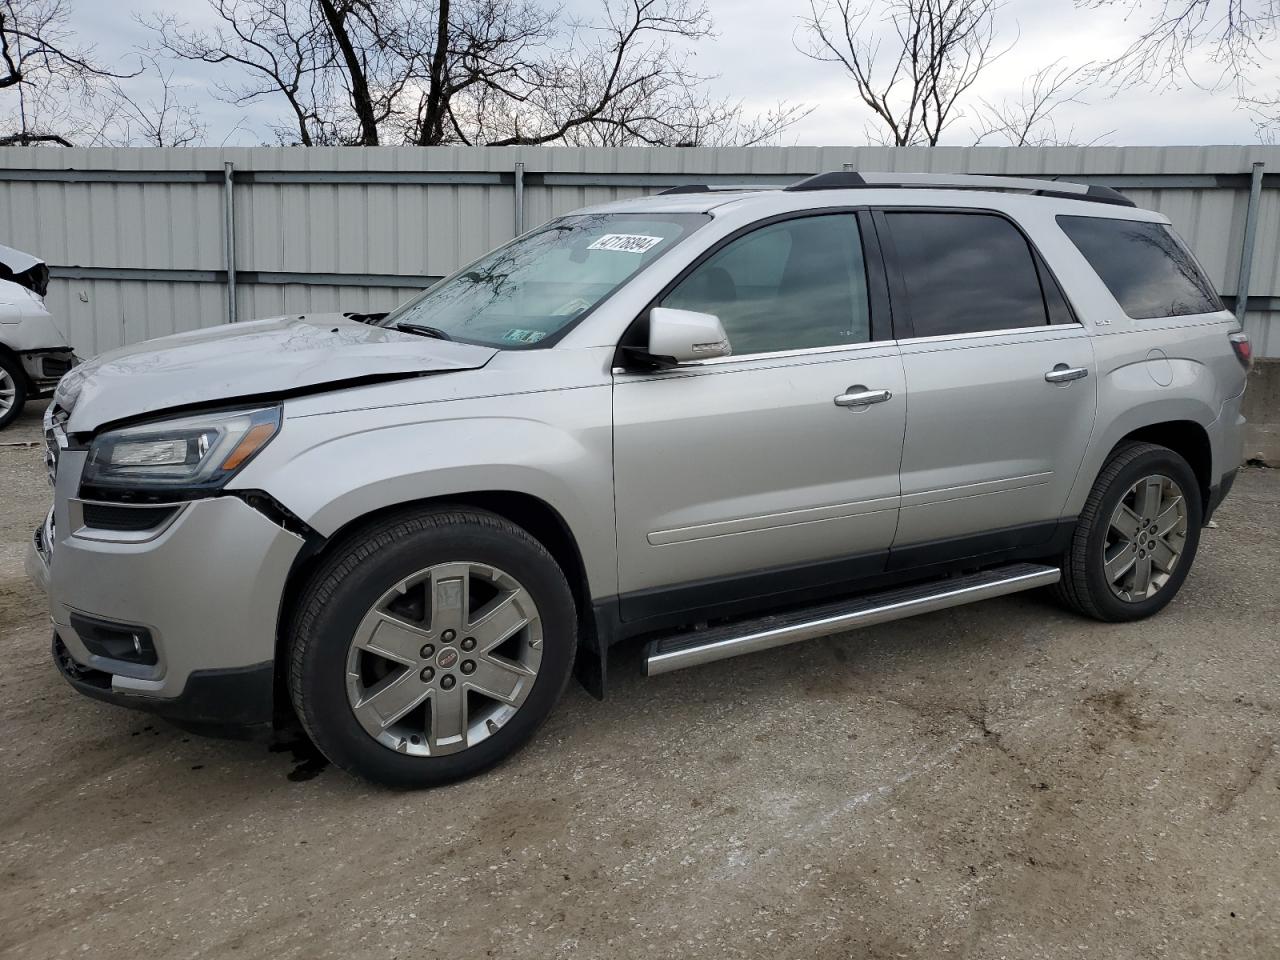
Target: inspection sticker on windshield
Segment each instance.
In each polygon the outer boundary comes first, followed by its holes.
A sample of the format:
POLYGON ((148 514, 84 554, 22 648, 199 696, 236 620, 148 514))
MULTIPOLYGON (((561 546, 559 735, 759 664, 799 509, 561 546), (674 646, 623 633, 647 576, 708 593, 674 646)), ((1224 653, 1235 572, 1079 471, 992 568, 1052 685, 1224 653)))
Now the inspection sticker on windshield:
POLYGON ((503 336, 503 340, 512 342, 527 343, 534 343, 544 338, 547 334, 543 331, 519 329, 509 329, 503 336))
POLYGON ((624 234, 608 234, 601 237, 589 245, 588 250, 606 250, 642 254, 663 241, 664 237, 624 234))

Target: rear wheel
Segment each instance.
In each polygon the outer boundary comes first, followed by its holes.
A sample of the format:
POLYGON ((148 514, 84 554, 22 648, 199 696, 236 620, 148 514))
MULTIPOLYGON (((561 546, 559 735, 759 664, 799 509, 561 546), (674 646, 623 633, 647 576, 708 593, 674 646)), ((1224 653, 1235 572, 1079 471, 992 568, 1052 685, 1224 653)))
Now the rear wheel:
POLYGON ((19 363, 7 353, 0 351, 0 429, 4 428, 21 414, 27 398, 27 386, 25 376, 19 363))
POLYGON ((1165 447, 1147 443, 1131 443, 1118 449, 1102 470, 1078 520, 1063 566, 1063 577, 1057 588, 1060 598, 1080 612, 1103 621, 1126 621, 1150 616, 1168 604, 1178 592, 1189 571, 1197 549, 1202 517, 1200 489, 1193 471, 1180 455, 1165 447))
POLYGON ((298 715, 319 749, 339 766, 372 780, 396 786, 429 786, 472 775, 501 760, 523 744, 554 707, 570 676, 576 645, 576 612, 565 577, 549 553, 524 530, 494 515, 477 511, 438 510, 402 515, 371 528, 345 542, 317 574, 301 601, 294 627, 289 689, 298 715))

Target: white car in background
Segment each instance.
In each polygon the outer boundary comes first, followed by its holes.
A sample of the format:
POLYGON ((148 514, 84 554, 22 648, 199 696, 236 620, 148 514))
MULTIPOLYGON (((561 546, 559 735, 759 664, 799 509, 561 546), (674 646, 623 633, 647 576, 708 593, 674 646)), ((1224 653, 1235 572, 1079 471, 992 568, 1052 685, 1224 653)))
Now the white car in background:
POLYGON ((0 245, 0 430, 9 425, 21 412, 27 400, 51 395, 61 377, 77 362, 64 333, 58 328, 44 303, 48 280, 48 269, 44 262, 29 254, 0 245))

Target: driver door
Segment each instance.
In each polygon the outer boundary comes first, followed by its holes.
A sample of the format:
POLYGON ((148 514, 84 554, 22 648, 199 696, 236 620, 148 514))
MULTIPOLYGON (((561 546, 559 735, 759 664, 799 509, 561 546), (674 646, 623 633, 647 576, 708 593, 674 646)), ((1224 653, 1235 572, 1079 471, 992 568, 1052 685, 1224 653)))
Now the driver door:
POLYGON ((617 532, 622 619, 637 620, 831 584, 883 571, 898 519, 900 462, 906 419, 905 377, 899 352, 893 341, 872 339, 873 315, 883 312, 883 277, 873 231, 865 245, 857 214, 817 212, 759 225, 727 240, 692 268, 662 297, 657 305, 713 313, 720 318, 732 346, 733 356, 687 363, 667 371, 616 372, 613 395, 617 532))

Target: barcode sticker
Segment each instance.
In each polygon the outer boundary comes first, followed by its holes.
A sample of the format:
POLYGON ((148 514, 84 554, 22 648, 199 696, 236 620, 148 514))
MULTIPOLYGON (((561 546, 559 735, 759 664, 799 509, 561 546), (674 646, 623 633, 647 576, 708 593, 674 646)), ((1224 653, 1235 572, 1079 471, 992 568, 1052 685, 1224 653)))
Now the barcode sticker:
POLYGON ((607 250, 642 254, 663 241, 663 237, 623 234, 606 234, 588 246, 588 250, 607 250))

